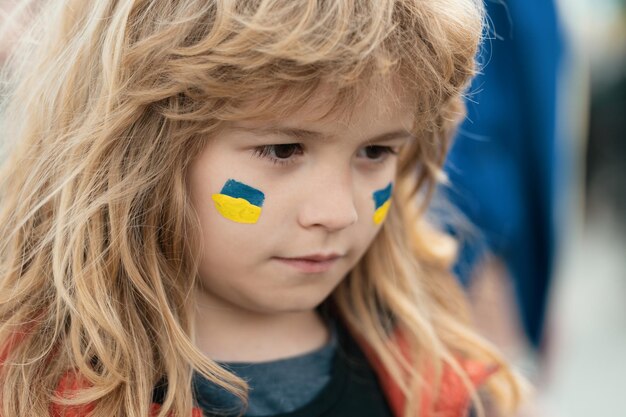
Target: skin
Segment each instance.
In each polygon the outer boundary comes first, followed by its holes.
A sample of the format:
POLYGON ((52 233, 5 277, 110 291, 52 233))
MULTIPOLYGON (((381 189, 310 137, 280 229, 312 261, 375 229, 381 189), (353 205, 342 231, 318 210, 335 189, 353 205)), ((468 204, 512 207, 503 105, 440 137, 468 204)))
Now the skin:
POLYGON ((391 93, 364 97, 349 115, 320 117, 326 112, 326 92, 322 89, 313 100, 300 110, 281 120, 246 121, 234 123, 210 141, 190 165, 187 177, 192 204, 200 220, 203 251, 199 269, 199 286, 195 295, 197 307, 195 329, 196 343, 207 356, 215 360, 257 362, 298 355, 321 347, 328 339, 328 330, 315 309, 328 296, 364 254, 380 229, 373 221, 374 207, 373 192, 394 181, 398 159, 395 154, 412 139, 409 133, 413 119, 412 113, 391 93), (210 196, 219 192, 228 179, 235 179, 262 191, 265 199, 259 221, 254 224, 237 223, 220 216, 210 196), (335 253, 340 255, 325 272, 306 273, 276 258, 302 257, 319 253, 335 253), (316 132, 318 137, 296 137, 275 131, 283 128, 303 129, 316 132), (379 135, 399 131, 404 132, 388 140, 370 140, 379 135))

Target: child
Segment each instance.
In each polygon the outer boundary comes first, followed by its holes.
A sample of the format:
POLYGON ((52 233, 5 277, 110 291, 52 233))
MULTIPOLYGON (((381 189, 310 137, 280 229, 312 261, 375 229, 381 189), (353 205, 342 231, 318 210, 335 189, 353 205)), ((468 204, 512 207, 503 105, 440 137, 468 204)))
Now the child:
POLYGON ((454 248, 449 239, 428 225, 422 217, 440 173, 451 133, 463 114, 460 95, 474 72, 474 57, 481 34, 482 12, 476 0, 97 0, 53 0, 36 3, 41 9, 8 68, 11 78, 3 121, 3 140, 6 146, 0 189, 0 399, 2 416, 197 416, 203 415, 360 416, 465 416, 471 402, 480 414, 479 385, 495 404, 514 405, 520 392, 517 379, 493 350, 470 329, 462 295, 449 271, 454 248))

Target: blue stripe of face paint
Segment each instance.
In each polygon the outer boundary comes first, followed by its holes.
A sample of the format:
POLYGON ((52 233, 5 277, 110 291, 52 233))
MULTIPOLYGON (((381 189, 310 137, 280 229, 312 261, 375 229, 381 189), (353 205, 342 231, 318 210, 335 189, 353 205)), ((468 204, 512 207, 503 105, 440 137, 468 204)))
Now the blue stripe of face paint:
POLYGON ((389 183, 388 186, 383 189, 376 191, 373 193, 373 197, 375 202, 375 208, 377 209, 383 205, 386 201, 390 199, 392 190, 392 183, 389 183))
POLYGON ((264 193, 252 187, 245 184, 232 179, 229 179, 225 184, 221 190, 221 194, 227 195, 234 198, 242 198, 246 200, 253 205, 260 207, 263 205, 264 199, 264 193))

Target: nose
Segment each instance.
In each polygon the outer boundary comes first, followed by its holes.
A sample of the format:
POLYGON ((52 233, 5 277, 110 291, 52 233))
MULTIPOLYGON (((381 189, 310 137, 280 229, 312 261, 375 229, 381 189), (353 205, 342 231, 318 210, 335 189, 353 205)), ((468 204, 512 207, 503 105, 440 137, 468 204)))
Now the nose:
POLYGON ((356 223, 358 219, 357 209, 355 204, 352 180, 350 175, 329 175, 325 177, 316 177, 317 181, 310 181, 309 185, 303 190, 304 196, 302 203, 299 210, 298 220, 301 226, 307 228, 316 227, 320 227, 330 231, 337 231, 348 227, 356 223))

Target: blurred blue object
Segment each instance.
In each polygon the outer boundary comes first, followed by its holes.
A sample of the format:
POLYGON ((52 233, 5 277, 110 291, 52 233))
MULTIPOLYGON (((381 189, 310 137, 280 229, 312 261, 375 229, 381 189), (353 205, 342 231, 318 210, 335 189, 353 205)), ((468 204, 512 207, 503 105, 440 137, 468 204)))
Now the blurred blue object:
MULTIPOLYGON (((562 153, 556 148, 564 143, 557 138, 557 81, 564 50, 564 44, 554 4, 551 0, 512 0, 505 2, 486 2, 490 26, 479 57, 483 71, 473 82, 467 102, 468 116, 460 129, 445 166, 452 186, 442 191, 482 234, 483 239, 461 239, 462 249, 455 271, 464 285, 468 286, 473 268, 488 250, 503 260, 513 281, 525 333, 534 347, 540 347, 548 289, 553 272, 556 244, 555 202, 558 194, 562 153)), ((453 234, 463 234, 455 226, 449 225, 453 234)))

